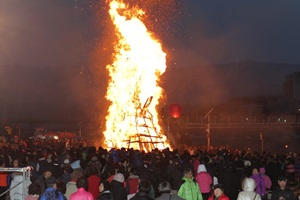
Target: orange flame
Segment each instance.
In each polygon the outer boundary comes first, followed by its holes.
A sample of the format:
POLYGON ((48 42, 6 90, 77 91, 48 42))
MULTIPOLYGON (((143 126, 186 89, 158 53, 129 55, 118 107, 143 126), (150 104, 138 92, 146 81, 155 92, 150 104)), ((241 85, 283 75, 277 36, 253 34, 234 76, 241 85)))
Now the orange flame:
POLYGON ((136 8, 129 9, 121 0, 111 0, 109 6, 109 13, 115 27, 118 43, 114 45, 115 54, 113 63, 107 66, 109 73, 110 79, 106 94, 106 98, 111 102, 106 119, 106 130, 104 131, 105 141, 107 148, 115 148, 128 147, 148 151, 155 148, 161 149, 169 147, 166 136, 160 133, 162 132, 159 122, 158 114, 156 108, 162 95, 163 89, 158 86, 159 76, 165 72, 166 68, 166 53, 163 52, 161 44, 153 38, 151 34, 143 23, 139 18, 144 14, 143 10, 136 8), (120 14, 120 10, 124 11, 120 14))

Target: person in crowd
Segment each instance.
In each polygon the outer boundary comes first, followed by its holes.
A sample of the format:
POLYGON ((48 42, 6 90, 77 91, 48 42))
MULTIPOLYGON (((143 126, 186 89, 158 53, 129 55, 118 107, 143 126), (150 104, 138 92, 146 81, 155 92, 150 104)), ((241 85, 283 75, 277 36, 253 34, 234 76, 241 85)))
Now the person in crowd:
POLYGON ((86 175, 88 182, 88 184, 89 186, 87 191, 93 194, 94 199, 96 199, 98 197, 99 193, 99 189, 100 181, 101 181, 99 176, 98 175, 98 171, 96 167, 92 167, 85 173, 87 173, 86 175))
POLYGON ((182 177, 182 173, 183 173, 180 165, 179 160, 178 158, 174 158, 169 160, 169 165, 167 170, 168 180, 169 184, 170 182, 171 188, 172 190, 177 191, 178 191, 182 177))
POLYGON ((268 172, 268 176, 270 177, 272 183, 271 190, 273 190, 278 184, 278 177, 282 176, 284 175, 284 171, 282 169, 281 164, 279 160, 279 156, 270 156, 270 160, 267 165, 266 170, 268 172))
POLYGON ((41 195, 39 198, 39 200, 65 200, 65 198, 63 194, 59 191, 57 189, 56 181, 55 177, 51 176, 45 180, 46 187, 45 191, 41 195))
POLYGON ((48 168, 44 170, 43 174, 38 177, 35 182, 36 182, 40 185, 41 189, 41 193, 45 193, 44 192, 46 188, 46 180, 51 177, 52 177, 52 171, 51 167, 48 167, 48 168))
POLYGON ((186 200, 203 200, 203 198, 199 188, 198 184, 194 178, 193 175, 193 170, 190 168, 185 168, 183 172, 184 174, 183 178, 182 179, 181 185, 179 188, 177 195, 182 198, 186 200))
POLYGON ((76 183, 77 188, 78 188, 76 192, 75 192, 70 195, 70 200, 94 200, 93 195, 89 192, 87 190, 88 186, 88 182, 86 178, 84 177, 82 177, 78 179, 76 183))
POLYGON ((111 190, 114 200, 127 200, 127 194, 126 190, 124 186, 124 175, 122 173, 118 173, 114 175, 113 179, 110 184, 111 184, 111 190))
POLYGON ((57 179, 63 181, 66 185, 70 180, 71 182, 71 174, 74 170, 73 169, 70 165, 64 165, 62 169, 63 169, 63 174, 57 179))
POLYGON ((214 184, 213 190, 213 194, 209 196, 208 200, 229 200, 229 197, 224 194, 224 189, 222 185, 220 184, 216 184, 215 186, 214 184))
POLYGON ((110 183, 106 180, 101 180, 99 187, 99 191, 100 193, 98 197, 97 196, 97 200, 113 200, 113 196, 110 190, 110 183))
POLYGON ((238 194, 241 187, 241 183, 240 178, 237 172, 236 167, 237 164, 235 163, 234 159, 227 158, 220 166, 220 168, 218 178, 220 184, 222 184, 222 186, 226 192, 226 195, 231 199, 237 199, 238 194))
POLYGON ((28 188, 28 195, 25 196, 25 200, 38 200, 38 199, 41 194, 41 189, 39 184, 35 182, 33 183, 31 183, 28 188))
POLYGON ((57 180, 56 183, 56 187, 57 191, 61 192, 64 196, 64 199, 67 200, 66 196, 65 198, 66 189, 66 185, 63 181, 57 180))
POLYGON ((200 164, 198 167, 197 171, 197 175, 195 176, 195 180, 196 180, 199 186, 199 188, 203 198, 203 200, 207 200, 210 195, 211 187, 212 183, 212 178, 210 174, 206 171, 206 168, 204 164, 200 164))
POLYGON ((259 194, 254 191, 256 186, 255 181, 253 178, 247 178, 246 176, 242 182, 242 190, 238 195, 237 200, 261 200, 261 198, 259 194))
POLYGON ((45 150, 44 152, 40 150, 37 153, 37 158, 38 158, 37 162, 36 167, 35 169, 38 175, 39 176, 43 175, 45 171, 45 170, 47 167, 48 162, 47 161, 44 154, 45 154, 45 150))
POLYGON ((159 183, 158 187, 158 191, 160 195, 161 196, 156 197, 155 200, 182 200, 182 198, 180 198, 177 194, 173 194, 171 191, 171 187, 170 183, 166 181, 163 181, 159 183))
POLYGON ((128 172, 129 166, 129 160, 126 158, 122 158, 120 164, 118 172, 122 173, 124 176, 126 180, 129 176, 129 170, 128 172))
MULTIPOLYGON (((4 200, 6 199, 6 195, 8 194, 5 193, 8 187, 7 182, 7 178, 8 174, 5 172, 0 172, 0 194, 2 194, 2 196, 0 196, 0 200, 4 200)), ((3 157, 1 155, 0 158, 0 168, 4 168, 5 166, 5 161, 3 157)))
POLYGON ((272 185, 272 182, 269 176, 267 175, 264 167, 261 167, 259 171, 259 172, 261 176, 264 180, 266 188, 266 194, 261 198, 264 199, 268 199, 268 194, 269 196, 272 185))
POLYGON ((255 192, 259 194, 260 195, 262 199, 266 199, 266 187, 265 182, 263 178, 259 172, 257 167, 254 167, 252 170, 252 175, 249 177, 252 178, 255 180, 256 187, 255 188, 255 192))
POLYGON ((296 200, 296 199, 291 189, 290 189, 286 187, 287 183, 287 178, 283 176, 280 176, 278 180, 278 186, 277 188, 273 190, 271 198, 271 200, 296 200))
POLYGON ((149 195, 151 188, 151 184, 148 180, 142 179, 139 184, 139 189, 138 193, 137 193, 130 199, 133 200, 152 200, 152 197, 151 199, 149 195))
POLYGON ((67 199, 69 199, 71 194, 77 191, 77 187, 76 184, 77 180, 83 176, 83 170, 80 168, 76 168, 78 169, 73 169, 75 170, 71 173, 70 178, 71 176, 71 181, 69 181, 66 185, 66 191, 65 195, 67 199))
POLYGON ((126 182, 127 183, 129 184, 129 190, 128 195, 132 195, 132 196, 138 192, 138 189, 140 180, 138 175, 137 174, 136 168, 130 168, 129 171, 129 176, 126 182))

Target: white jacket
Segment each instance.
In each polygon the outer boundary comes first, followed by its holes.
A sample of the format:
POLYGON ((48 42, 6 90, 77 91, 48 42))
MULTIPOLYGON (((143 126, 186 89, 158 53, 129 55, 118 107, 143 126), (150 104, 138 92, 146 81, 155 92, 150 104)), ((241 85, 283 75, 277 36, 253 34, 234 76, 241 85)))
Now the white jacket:
POLYGON ((243 186, 243 191, 241 191, 238 195, 238 196, 237 200, 261 200, 261 198, 259 194, 254 191, 255 187, 256 187, 255 180, 251 178, 245 178, 243 182, 242 188, 243 186))

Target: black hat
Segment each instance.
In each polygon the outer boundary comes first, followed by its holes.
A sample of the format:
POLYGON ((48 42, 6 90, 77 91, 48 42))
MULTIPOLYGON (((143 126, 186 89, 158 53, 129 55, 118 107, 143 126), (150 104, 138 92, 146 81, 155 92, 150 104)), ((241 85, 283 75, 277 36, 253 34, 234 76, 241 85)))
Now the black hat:
POLYGON ((213 189, 217 189, 218 188, 223 191, 224 191, 224 189, 222 185, 223 184, 217 184, 213 186, 213 189))
POLYGON ((288 179, 284 176, 281 176, 277 179, 280 181, 286 181, 288 179))

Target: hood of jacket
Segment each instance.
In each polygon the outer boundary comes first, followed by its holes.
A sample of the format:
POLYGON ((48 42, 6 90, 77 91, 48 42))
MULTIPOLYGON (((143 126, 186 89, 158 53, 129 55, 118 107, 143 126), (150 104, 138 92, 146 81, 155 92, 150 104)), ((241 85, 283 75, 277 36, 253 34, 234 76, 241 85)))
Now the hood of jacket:
POLYGON ((254 191, 255 187, 256 187, 255 180, 252 178, 245 178, 243 182, 243 191, 254 191))
POLYGON ((207 172, 206 168, 204 164, 200 164, 197 169, 197 173, 203 172, 207 172))

